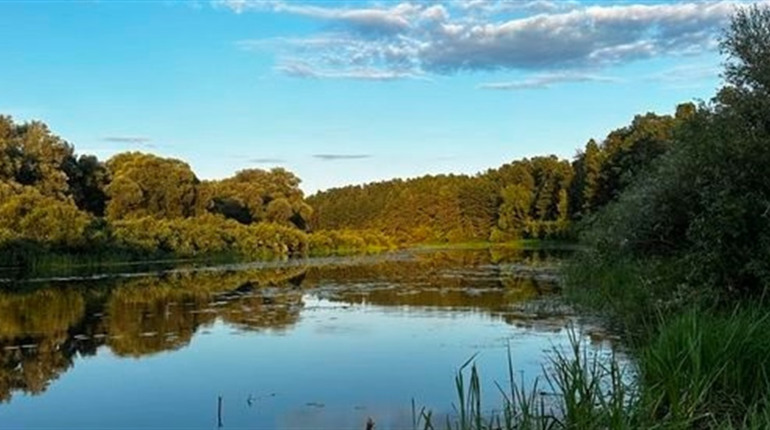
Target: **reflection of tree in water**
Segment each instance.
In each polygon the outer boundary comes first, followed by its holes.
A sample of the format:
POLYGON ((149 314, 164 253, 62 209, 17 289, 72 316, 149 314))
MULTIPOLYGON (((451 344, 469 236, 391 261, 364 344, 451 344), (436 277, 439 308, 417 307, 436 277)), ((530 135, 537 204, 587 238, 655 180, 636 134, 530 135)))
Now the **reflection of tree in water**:
POLYGON ((356 288, 336 290, 330 299, 355 304, 370 304, 384 306, 408 306, 446 308, 459 308, 483 310, 492 313, 504 312, 510 308, 513 304, 527 301, 553 292, 556 288, 553 284, 541 282, 531 278, 501 278, 496 285, 490 286, 488 280, 477 286, 467 285, 459 287, 442 287, 422 286, 391 288, 356 288))
POLYGON ((155 278, 140 278, 110 282, 106 285, 46 287, 24 292, 0 294, 0 401, 9 401, 14 390, 37 395, 43 392, 50 382, 69 369, 76 354, 85 355, 94 354, 99 347, 105 345, 118 355, 136 357, 182 347, 188 344, 197 329, 220 318, 244 328, 255 329, 288 327, 297 321, 302 304, 300 291, 294 290, 288 294, 276 295, 268 286, 279 285, 285 290, 294 285, 288 282, 302 276, 302 268, 280 268, 268 270, 222 271, 175 273, 155 278))
POLYGON ((13 390, 22 390, 29 393, 42 393, 47 387, 49 382, 68 369, 72 363, 73 347, 68 331, 83 318, 85 307, 84 300, 80 292, 63 290, 42 290, 24 294, 0 294, 0 401, 8 401, 13 390))
POLYGON ((231 270, 177 271, 157 276, 71 283, 57 286, 41 286, 32 290, 0 293, 0 401, 8 401, 15 390, 35 394, 45 390, 50 382, 71 367, 75 356, 95 354, 99 347, 109 347, 116 355, 135 357, 182 348, 189 343, 196 331, 218 319, 245 330, 284 330, 297 322, 303 305, 302 296, 309 289, 314 292, 333 291, 331 299, 351 303, 368 303, 386 306, 459 307, 479 309, 492 314, 505 313, 506 306, 548 293, 552 285, 521 273, 520 266, 547 265, 550 260, 547 253, 503 249, 470 252, 466 250, 421 252, 390 258, 368 259, 365 264, 354 258, 307 268, 293 265, 258 269, 235 267, 231 270))
POLYGON ((180 288, 169 287, 152 283, 139 282, 115 290, 106 305, 106 313, 105 324, 108 336, 107 343, 114 353, 120 356, 132 356, 137 357, 166 350, 175 349, 185 346, 192 337, 195 331, 200 325, 212 322, 217 315, 206 313, 197 313, 193 311, 207 306, 211 297, 207 292, 194 289, 188 291, 180 288))
POLYGON ((421 252, 398 259, 386 259, 369 264, 332 264, 308 268, 305 286, 323 289, 336 286, 349 287, 346 299, 355 302, 366 301, 386 305, 404 305, 490 308, 499 307, 506 303, 525 300, 552 292, 555 287, 553 283, 534 275, 540 273, 533 269, 522 271, 524 267, 546 267, 552 263, 547 252, 507 248, 487 250, 456 250, 421 252))
POLYGON ((519 266, 538 267, 550 265, 552 260, 550 251, 540 250, 528 250, 512 248, 491 248, 493 249, 470 250, 461 249, 410 253, 398 258, 376 260, 367 264, 357 264, 356 259, 344 260, 338 264, 321 265, 308 268, 306 282, 302 285, 316 287, 331 283, 390 283, 402 286, 449 288, 500 287, 504 269, 506 263, 515 263, 519 266))
POLYGON ((224 321, 246 330, 261 330, 265 329, 278 330, 286 329, 297 323, 303 304, 302 298, 303 294, 302 289, 294 288, 288 289, 281 287, 280 291, 273 289, 256 289, 251 285, 247 290, 243 288, 238 291, 238 300, 226 302, 227 306, 222 309, 221 317, 224 321))
POLYGON ((529 324, 531 317, 555 320, 553 315, 536 315, 529 309, 521 309, 535 299, 550 297, 558 289, 553 277, 553 269, 557 261, 548 250, 534 251, 510 248, 478 250, 455 250, 423 252, 407 255, 403 258, 376 260, 371 264, 346 264, 326 265, 308 268, 305 286, 319 296, 332 301, 354 304, 368 304, 380 306, 412 306, 427 309, 462 309, 478 311, 500 318, 513 325, 529 324))

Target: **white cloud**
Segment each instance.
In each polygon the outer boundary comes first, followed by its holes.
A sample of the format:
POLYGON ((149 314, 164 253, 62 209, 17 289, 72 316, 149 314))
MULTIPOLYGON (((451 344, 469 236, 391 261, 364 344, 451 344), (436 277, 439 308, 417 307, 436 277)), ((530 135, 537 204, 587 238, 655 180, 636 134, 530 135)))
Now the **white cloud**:
POLYGON ((715 50, 716 38, 734 10, 750 3, 730 0, 602 5, 586 6, 574 1, 534 0, 530 1, 458 0, 443 2, 387 3, 354 4, 317 3, 309 4, 281 1, 220 0, 215 3, 240 13, 251 10, 304 16, 332 24, 328 29, 304 38, 241 41, 241 47, 264 47, 271 42, 280 56, 278 70, 291 76, 385 80, 413 78, 430 74, 448 74, 466 71, 491 70, 529 70, 534 71, 595 69, 660 56, 694 55, 715 50))
POLYGON ((373 157, 369 154, 315 154, 311 156, 322 161, 328 161, 351 160, 365 159, 373 157))
POLYGON ((537 89, 546 89, 550 88, 555 84, 575 82, 591 82, 614 83, 622 82, 617 78, 591 74, 571 72, 562 72, 558 73, 548 73, 536 75, 526 79, 507 82, 501 82, 485 83, 478 86, 479 89, 498 90, 514 90, 537 89))
POLYGON ((142 136, 108 136, 103 138, 104 141, 118 143, 146 144, 148 144, 151 140, 150 138, 142 136))
POLYGON ((680 89, 689 88, 698 88, 706 86, 713 85, 715 81, 719 81, 721 68, 716 64, 688 64, 674 67, 642 78, 644 80, 650 82, 657 82, 662 84, 668 88, 680 89))
POLYGON ((332 69, 319 69, 308 63, 296 60, 285 62, 277 66, 276 70, 288 76, 300 78, 317 79, 347 79, 369 81, 391 81, 405 79, 425 79, 424 77, 409 71, 403 71, 365 67, 351 68, 347 68, 342 70, 332 69))
POLYGON ((421 18, 432 21, 441 22, 447 21, 449 18, 449 14, 445 7, 441 5, 434 5, 421 11, 420 16, 421 18))

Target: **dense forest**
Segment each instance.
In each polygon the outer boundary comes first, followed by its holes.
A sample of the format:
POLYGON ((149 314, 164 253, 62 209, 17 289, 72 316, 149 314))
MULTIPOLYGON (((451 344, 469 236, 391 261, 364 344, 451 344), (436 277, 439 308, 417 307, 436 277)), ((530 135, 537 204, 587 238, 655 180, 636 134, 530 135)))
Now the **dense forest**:
POLYGON ((690 103, 679 106, 675 116, 650 114, 635 117, 630 125, 611 132, 600 144, 590 140, 571 162, 552 155, 518 160, 473 176, 445 175, 390 181, 327 190, 305 199, 296 176, 283 168, 243 170, 224 180, 200 180, 185 161, 137 152, 120 153, 103 162, 92 155, 77 155, 73 146, 51 132, 43 122, 16 123, 9 117, 0 115, 0 252, 5 266, 23 264, 44 253, 60 253, 130 259, 164 256, 235 255, 252 258, 282 255, 387 249, 397 244, 485 241, 502 242, 525 238, 562 239, 571 236, 571 221, 582 218, 613 199, 671 145, 676 129, 697 110, 690 103))
POLYGON ((52 133, 45 124, 38 122, 16 124, 10 117, 0 116, 0 254, 3 265, 25 264, 45 252, 120 258, 145 258, 166 255, 183 256, 226 254, 257 257, 303 253, 391 246, 385 237, 372 233, 352 235, 345 232, 308 234, 308 222, 312 212, 299 187, 300 180, 291 172, 278 168, 267 171, 256 169, 239 171, 233 177, 214 181, 201 181, 184 161, 136 152, 120 153, 104 162, 91 155, 77 155, 72 145, 52 133))
POLYGON ((591 139, 571 162, 552 155, 518 160, 473 176, 459 175, 426 176, 407 180, 400 179, 328 190, 309 197, 308 202, 314 209, 309 222, 314 229, 348 229, 380 231, 400 242, 453 242, 474 240, 499 242, 525 238, 544 239, 562 239, 571 236, 571 221, 580 220, 616 198, 640 172, 647 170, 652 163, 672 146, 676 132, 696 111, 695 104, 688 103, 678 106, 674 116, 649 113, 635 117, 630 125, 614 130, 600 144, 591 139))

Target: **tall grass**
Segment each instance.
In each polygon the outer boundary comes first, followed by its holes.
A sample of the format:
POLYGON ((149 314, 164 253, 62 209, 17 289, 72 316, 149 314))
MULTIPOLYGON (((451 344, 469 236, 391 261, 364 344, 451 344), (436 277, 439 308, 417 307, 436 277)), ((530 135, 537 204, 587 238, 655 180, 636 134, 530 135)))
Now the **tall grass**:
POLYGON ((548 364, 543 367, 543 374, 536 378, 531 385, 526 386, 523 378, 516 380, 510 350, 508 354, 508 377, 507 386, 496 383, 499 398, 496 408, 489 409, 482 401, 482 388, 478 369, 472 358, 459 369, 455 377, 456 399, 454 413, 447 415, 445 423, 435 424, 432 412, 420 411, 413 421, 415 429, 432 430, 439 428, 450 430, 540 430, 563 429, 622 429, 631 428, 633 416, 629 413, 635 405, 633 379, 628 377, 625 366, 614 355, 606 356, 588 347, 582 337, 570 331, 570 346, 566 350, 555 348, 548 364))
POLYGON ((637 427, 680 428, 770 428, 770 310, 759 300, 752 302, 730 300, 718 294, 718 290, 688 286, 675 260, 635 260, 602 256, 588 252, 576 257, 565 269, 563 281, 566 298, 587 310, 606 316, 620 334, 638 369, 638 397, 627 412, 637 427))
POLYGON ((770 316, 764 308, 754 306, 738 308, 731 312, 705 312, 701 310, 689 310, 662 323, 656 337, 639 351, 640 384, 645 387, 643 400, 645 408, 651 419, 681 422, 698 427, 728 424, 732 426, 744 423, 744 419, 751 416, 751 421, 765 420, 768 414, 766 406, 770 396, 770 316))
POLYGON ((620 357, 591 349, 577 332, 571 331, 569 346, 563 349, 555 348, 541 375, 529 386, 516 379, 509 351, 507 386, 496 384, 499 395, 493 409, 483 403, 479 372, 472 358, 462 366, 455 377, 456 401, 453 414, 448 415, 444 424, 436 425, 433 414, 421 410, 415 420, 415 428, 459 430, 632 429, 645 428, 670 429, 770 429, 770 314, 761 306, 742 306, 730 312, 707 311, 692 309, 662 319, 649 340, 630 351, 632 355, 620 357))
POLYGON ((685 307, 700 306, 710 306, 713 302, 713 297, 706 291, 689 288, 683 281, 676 260, 644 260, 625 258, 608 259, 591 251, 582 251, 574 255, 561 269, 561 283, 564 296, 567 301, 588 313, 596 313, 605 318, 610 327, 622 335, 627 343, 637 343, 644 342, 656 332, 656 328, 664 318, 680 313, 685 307))

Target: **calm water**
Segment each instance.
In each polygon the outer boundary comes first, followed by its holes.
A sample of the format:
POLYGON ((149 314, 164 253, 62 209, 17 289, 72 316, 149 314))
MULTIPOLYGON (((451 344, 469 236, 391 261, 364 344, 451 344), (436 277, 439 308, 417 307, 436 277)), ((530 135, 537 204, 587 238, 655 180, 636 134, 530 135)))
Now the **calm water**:
POLYGON ((0 428, 217 428, 217 396, 223 397, 223 428, 309 428, 362 429, 368 416, 374 418, 378 429, 411 427, 411 401, 439 412, 449 412, 454 398, 454 371, 475 353, 490 404, 500 399, 492 382, 507 380, 507 344, 511 348, 514 364, 527 379, 539 375, 549 350, 568 341, 566 329, 575 319, 553 304, 556 292, 552 274, 560 256, 541 251, 480 250, 405 252, 373 257, 337 258, 209 268, 179 268, 170 271, 86 279, 54 279, 0 284, 0 361, 0 428))

